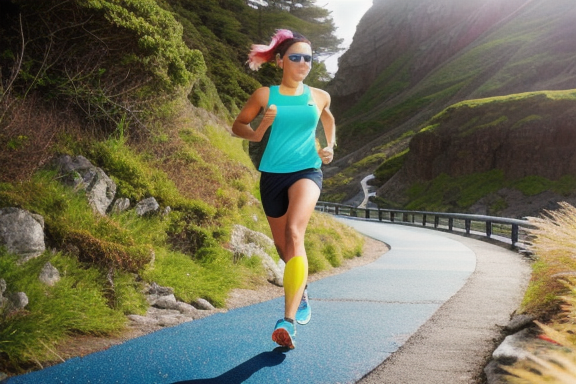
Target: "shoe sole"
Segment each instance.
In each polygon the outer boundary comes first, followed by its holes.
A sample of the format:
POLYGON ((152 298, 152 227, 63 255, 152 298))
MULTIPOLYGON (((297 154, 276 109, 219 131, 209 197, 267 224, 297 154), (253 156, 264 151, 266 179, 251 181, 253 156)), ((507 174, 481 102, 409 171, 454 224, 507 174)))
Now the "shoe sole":
POLYGON ((286 347, 290 349, 294 349, 295 347, 294 343, 287 330, 282 328, 281 328, 274 330, 274 331, 272 335, 272 340, 281 346, 286 347))
POLYGON ((304 320, 296 320, 297 323, 301 325, 305 325, 308 324, 311 318, 310 317, 304 320))

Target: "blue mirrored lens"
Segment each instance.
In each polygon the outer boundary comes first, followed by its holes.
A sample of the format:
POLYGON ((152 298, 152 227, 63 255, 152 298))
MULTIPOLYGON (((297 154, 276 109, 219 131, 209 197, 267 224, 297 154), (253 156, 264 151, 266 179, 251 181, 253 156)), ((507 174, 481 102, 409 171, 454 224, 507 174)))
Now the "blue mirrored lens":
POLYGON ((306 63, 307 63, 311 62, 312 58, 312 56, 311 55, 301 54, 293 54, 288 56, 289 60, 293 62, 301 62, 303 58, 306 63))

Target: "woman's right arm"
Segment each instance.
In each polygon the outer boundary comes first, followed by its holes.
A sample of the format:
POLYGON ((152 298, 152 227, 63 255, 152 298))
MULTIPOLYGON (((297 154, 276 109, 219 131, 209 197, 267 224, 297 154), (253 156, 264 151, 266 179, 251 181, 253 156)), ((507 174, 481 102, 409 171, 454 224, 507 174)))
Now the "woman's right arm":
POLYGON ((239 137, 254 142, 260 142, 266 131, 272 124, 275 118, 277 110, 275 105, 271 105, 266 111, 262 120, 258 127, 254 130, 249 124, 255 119, 261 110, 266 108, 269 96, 269 88, 263 87, 256 90, 251 96, 237 117, 233 124, 232 129, 233 133, 239 137))

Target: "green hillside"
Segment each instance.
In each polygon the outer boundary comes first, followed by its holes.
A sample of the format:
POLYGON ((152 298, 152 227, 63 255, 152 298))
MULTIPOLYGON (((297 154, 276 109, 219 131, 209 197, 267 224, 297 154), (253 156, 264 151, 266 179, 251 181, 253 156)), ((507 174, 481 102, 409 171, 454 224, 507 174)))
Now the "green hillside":
MULTIPOLYGON (((92 0, 58 1, 3 0, 0 6, 0 208, 18 207, 44 217, 47 252, 22 266, 16 257, 0 247, 0 278, 6 282, 6 292, 25 292, 30 300, 25 309, 15 312, 0 304, 0 372, 20 373, 59 360, 58 350, 70 337, 119 335, 127 326, 127 314, 143 314, 148 306, 142 292, 147 283, 171 287, 177 299, 189 303, 202 297, 218 308, 223 308, 232 288, 251 288, 268 283, 260 259, 237 256, 228 248, 233 227, 237 224, 271 236, 258 196, 258 175, 248 155, 246 144, 230 135, 230 123, 242 104, 256 87, 277 82, 279 74, 271 64, 254 74, 243 65, 251 43, 265 43, 276 28, 293 28, 307 35, 314 43, 315 54, 332 53, 339 43, 328 11, 305 0, 303 10, 279 8, 286 2, 278 1, 261 10, 250 8, 245 1, 139 0, 109 1, 92 0), (117 184, 116 198, 129 198, 132 207, 143 198, 154 197, 167 213, 139 218, 132 210, 102 216, 94 213, 83 194, 63 185, 51 162, 59 155, 82 156, 101 169, 117 184), (39 283, 39 272, 48 261, 61 272, 61 281, 53 287, 39 283)), ((311 273, 329 269, 361 254, 363 238, 326 216, 313 215, 307 237, 307 249, 311 273)), ((318 85, 326 81, 325 65, 316 62, 309 81, 318 85)), ((275 248, 265 250, 278 261, 275 248)))
POLYGON ((379 191, 387 199, 377 199, 384 205, 390 204, 416 210, 467 212, 482 209, 479 213, 511 217, 534 216, 544 207, 538 204, 531 204, 530 200, 538 200, 537 195, 547 193, 545 205, 555 200, 573 201, 576 196, 576 179, 573 167, 573 146, 576 136, 572 123, 576 117, 575 90, 535 92, 464 101, 451 106, 434 117, 412 139, 405 155, 387 160, 375 171, 376 184, 383 186, 379 191))
MULTIPOLYGON (((336 110, 339 130, 340 158, 327 181, 332 186, 324 192, 323 198, 340 201, 349 200, 359 189, 359 180, 381 165, 363 161, 365 157, 373 158, 377 156, 387 159, 406 150, 409 140, 404 140, 428 124, 428 120, 449 106, 464 100, 507 95, 531 91, 572 89, 576 87, 576 73, 572 70, 576 52, 574 41, 574 4, 565 0, 537 1, 519 5, 497 19, 499 10, 495 5, 490 17, 484 16, 481 6, 473 14, 464 13, 461 18, 448 24, 438 33, 423 36, 420 40, 411 41, 404 35, 409 23, 408 13, 399 2, 376 2, 371 12, 383 12, 383 36, 399 35, 397 39, 387 38, 378 52, 388 64, 376 74, 365 90, 357 96, 341 96, 347 93, 339 81, 338 76, 351 77, 359 74, 360 69, 346 68, 345 59, 329 90, 337 84, 341 108, 336 110), (397 52, 398 40, 408 47, 399 55, 390 57, 387 52, 397 52), (341 176, 349 171, 353 166, 357 175, 353 180, 341 176), (404 29, 394 29, 394 24, 385 22, 393 19, 400 20, 396 25, 404 29), (346 107, 344 100, 358 99, 353 105, 346 107), (351 181, 355 188, 348 186, 351 181)), ((445 2, 430 20, 441 20, 453 8, 456 14, 461 4, 445 2)), ((357 37, 346 55, 358 55, 368 43, 357 37)), ((419 23, 411 25, 417 37, 419 28, 425 30, 428 18, 419 23)), ((424 17, 416 12, 409 13, 414 20, 424 17)), ((376 67, 376 63, 365 63, 366 67, 376 67)), ((362 69, 363 76, 368 69, 362 69)))

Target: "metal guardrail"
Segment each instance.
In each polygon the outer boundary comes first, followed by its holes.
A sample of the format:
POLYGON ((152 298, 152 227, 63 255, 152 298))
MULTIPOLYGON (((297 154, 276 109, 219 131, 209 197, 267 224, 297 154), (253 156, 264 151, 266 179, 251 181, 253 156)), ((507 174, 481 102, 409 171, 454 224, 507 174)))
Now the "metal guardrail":
POLYGON ((319 201, 316 206, 316 210, 337 215, 356 217, 362 217, 366 219, 376 219, 380 221, 387 221, 393 223, 419 225, 426 227, 430 223, 430 228, 443 230, 464 232, 467 236, 473 233, 485 234, 487 238, 508 242, 514 248, 518 247, 521 237, 525 238, 525 229, 534 227, 526 220, 481 215, 435 212, 402 210, 374 208, 361 208, 342 204, 319 201))

